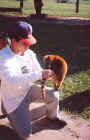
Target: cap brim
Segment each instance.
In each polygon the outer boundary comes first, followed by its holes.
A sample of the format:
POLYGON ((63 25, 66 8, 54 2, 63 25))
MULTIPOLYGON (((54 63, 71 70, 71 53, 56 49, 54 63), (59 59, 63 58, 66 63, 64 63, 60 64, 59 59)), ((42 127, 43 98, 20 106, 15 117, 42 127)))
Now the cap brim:
POLYGON ((27 46, 30 46, 36 44, 37 40, 36 41, 35 37, 31 36, 28 38, 21 39, 21 42, 27 46))

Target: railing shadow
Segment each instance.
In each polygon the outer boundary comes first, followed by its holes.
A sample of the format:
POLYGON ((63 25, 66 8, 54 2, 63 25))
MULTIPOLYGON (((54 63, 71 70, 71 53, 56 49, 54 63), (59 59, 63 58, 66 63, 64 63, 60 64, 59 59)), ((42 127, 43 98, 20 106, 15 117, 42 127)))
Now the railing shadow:
POLYGON ((90 90, 87 90, 81 93, 77 93, 74 95, 68 97, 61 101, 60 102, 60 110, 64 109, 68 110, 72 112, 80 113, 84 111, 84 109, 90 105, 90 90))

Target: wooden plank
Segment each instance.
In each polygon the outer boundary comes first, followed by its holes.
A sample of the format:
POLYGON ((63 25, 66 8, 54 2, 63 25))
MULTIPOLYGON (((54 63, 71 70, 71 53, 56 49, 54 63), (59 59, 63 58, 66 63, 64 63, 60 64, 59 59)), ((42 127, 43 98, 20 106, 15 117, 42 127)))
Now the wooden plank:
POLYGON ((23 0, 20 0, 20 8, 14 8, 4 7, 0 7, 0 11, 5 12, 9 11, 10 12, 16 11, 17 12, 21 12, 22 15, 24 10, 23 9, 23 0))
POLYGON ((9 12, 16 11, 20 11, 20 8, 12 8, 4 7, 0 7, 0 11, 4 12, 9 11, 9 12))

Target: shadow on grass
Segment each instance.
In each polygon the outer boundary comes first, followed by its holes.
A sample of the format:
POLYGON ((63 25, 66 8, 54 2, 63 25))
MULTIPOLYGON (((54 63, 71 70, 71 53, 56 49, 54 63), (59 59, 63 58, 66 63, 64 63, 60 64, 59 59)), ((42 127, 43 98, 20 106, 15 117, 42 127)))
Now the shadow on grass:
POLYGON ((68 110, 72 112, 80 113, 84 111, 84 109, 90 105, 90 90, 87 90, 87 91, 80 93, 78 93, 74 95, 70 96, 65 99, 61 101, 60 102, 60 108, 61 110, 64 109, 68 110))

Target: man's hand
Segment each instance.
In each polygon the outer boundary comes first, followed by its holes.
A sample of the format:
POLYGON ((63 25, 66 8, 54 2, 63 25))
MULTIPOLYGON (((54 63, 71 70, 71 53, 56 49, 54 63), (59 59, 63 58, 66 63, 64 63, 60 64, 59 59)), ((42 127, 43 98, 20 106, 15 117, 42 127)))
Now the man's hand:
POLYGON ((46 79, 44 80, 51 78, 52 78, 53 74, 52 70, 48 69, 46 69, 42 71, 42 79, 46 79))

